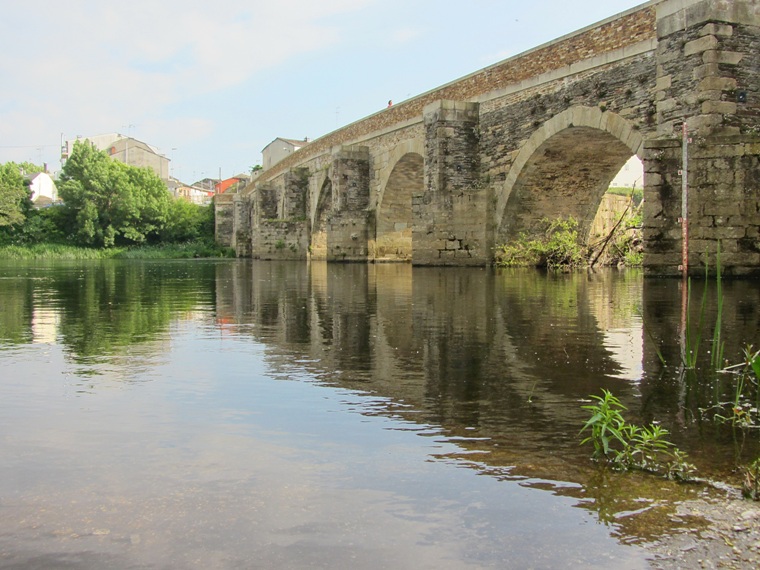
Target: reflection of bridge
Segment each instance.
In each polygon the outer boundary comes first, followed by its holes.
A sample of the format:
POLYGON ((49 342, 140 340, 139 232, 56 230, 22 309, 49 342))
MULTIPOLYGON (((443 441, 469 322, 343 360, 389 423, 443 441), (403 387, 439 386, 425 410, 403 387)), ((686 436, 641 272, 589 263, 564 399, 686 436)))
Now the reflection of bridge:
MULTIPOLYGON (((370 392, 399 406, 410 406, 419 422, 440 425, 456 431, 473 425, 492 438, 516 438, 516 434, 544 434, 550 425, 556 447, 568 447, 570 455, 586 458, 584 450, 578 450, 576 432, 585 419, 577 401, 605 385, 635 409, 634 377, 620 378, 631 348, 610 346, 600 323, 604 320, 616 328, 630 328, 631 318, 641 299, 641 281, 634 285, 619 274, 568 276, 560 280, 546 280, 543 274, 528 272, 500 279, 489 273, 468 268, 443 270, 397 264, 253 263, 217 265, 217 314, 226 317, 227 326, 246 331, 267 347, 270 364, 296 376, 306 370, 325 381, 346 388, 370 392), (618 311, 614 324, 608 312, 612 305, 618 311)), ((634 347, 641 365, 641 336, 634 347)), ((515 442, 513 449, 530 452, 515 442)))
POLYGON ((310 143, 259 176, 242 194, 217 197, 217 239, 235 247, 239 254, 268 259, 409 260, 418 265, 485 265, 492 259, 494 245, 537 230, 543 217, 574 216, 586 234, 607 186, 623 164, 635 153, 645 165, 645 265, 649 273, 675 273, 681 261, 682 155, 688 156, 690 267, 697 267, 721 240, 723 267, 740 274, 760 269, 760 92, 757 87, 760 55, 753 47, 760 39, 760 8, 754 0, 655 0, 610 19, 497 64, 358 121, 310 143), (693 140, 685 154, 681 144, 684 121, 693 140))

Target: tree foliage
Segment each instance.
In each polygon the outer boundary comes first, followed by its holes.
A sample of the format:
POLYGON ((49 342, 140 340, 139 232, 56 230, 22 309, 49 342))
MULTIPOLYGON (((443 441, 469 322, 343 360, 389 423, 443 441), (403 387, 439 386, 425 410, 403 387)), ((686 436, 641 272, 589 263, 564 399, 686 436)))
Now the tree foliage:
POLYGON ((169 209, 169 216, 166 224, 160 233, 161 241, 174 243, 195 240, 201 238, 214 238, 214 211, 213 206, 201 206, 179 199, 171 202, 169 209))
POLYGON ((194 242, 201 250, 191 246, 186 250, 198 255, 214 249, 214 208, 172 199, 166 186, 150 169, 131 167, 115 161, 89 143, 77 142, 57 184, 64 204, 37 209, 32 206, 25 176, 45 170, 30 163, 8 163, 0 166, 0 245, 66 244, 93 247, 182 244, 182 248, 188 248, 188 242, 194 242))
POLYGON ((17 165, 23 174, 27 176, 41 172, 45 172, 45 167, 40 165, 39 165, 26 161, 17 164, 17 165))
POLYGON ((29 190, 21 173, 18 165, 12 161, 0 166, 0 228, 6 230, 24 223, 26 214, 31 206, 29 190))
POLYGON ((78 243, 98 247, 110 247, 117 244, 143 243, 156 238, 167 222, 170 204, 170 196, 164 182, 149 169, 132 167, 113 160, 103 151, 98 151, 91 143, 77 141, 63 169, 59 186, 59 194, 64 201, 69 225, 78 243))

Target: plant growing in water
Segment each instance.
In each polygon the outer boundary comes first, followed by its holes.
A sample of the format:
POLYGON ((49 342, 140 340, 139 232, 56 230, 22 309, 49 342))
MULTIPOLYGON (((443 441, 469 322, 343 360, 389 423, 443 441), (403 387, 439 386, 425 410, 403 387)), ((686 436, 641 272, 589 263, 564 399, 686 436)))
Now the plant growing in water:
POLYGON ((602 389, 602 396, 591 395, 596 402, 582 407, 591 413, 591 417, 582 428, 580 433, 590 430, 591 434, 580 442, 581 444, 592 443, 594 447, 593 459, 604 460, 616 468, 624 470, 637 469, 666 476, 670 479, 688 480, 696 468, 687 461, 687 455, 666 439, 669 431, 657 425, 641 426, 627 423, 621 412, 627 408, 610 392, 602 389))
POLYGON ((614 442, 625 446, 626 440, 622 433, 626 424, 621 412, 627 408, 607 390, 602 390, 603 396, 592 395, 591 398, 597 400, 596 404, 581 406, 591 412, 591 417, 581 429, 581 433, 590 428, 591 435, 582 440, 580 444, 592 443, 594 447, 593 457, 597 459, 608 458, 614 454, 612 444, 614 442))

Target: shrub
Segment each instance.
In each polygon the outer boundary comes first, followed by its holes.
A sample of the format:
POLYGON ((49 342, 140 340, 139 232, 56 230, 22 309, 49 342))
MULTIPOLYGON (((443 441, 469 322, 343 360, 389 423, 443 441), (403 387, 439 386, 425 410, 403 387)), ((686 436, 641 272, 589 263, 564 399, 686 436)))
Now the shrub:
POLYGON ((552 220, 544 218, 541 222, 543 229, 541 238, 531 239, 523 233, 514 245, 499 245, 496 256, 496 264, 502 266, 528 266, 545 267, 551 269, 580 267, 587 263, 587 255, 584 248, 580 243, 578 233, 578 222, 571 217, 552 220))

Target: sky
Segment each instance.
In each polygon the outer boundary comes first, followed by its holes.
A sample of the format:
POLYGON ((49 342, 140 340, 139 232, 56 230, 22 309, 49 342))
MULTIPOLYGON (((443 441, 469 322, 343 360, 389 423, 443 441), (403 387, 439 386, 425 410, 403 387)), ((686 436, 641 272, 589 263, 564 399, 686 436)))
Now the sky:
POLYGON ((314 139, 385 108, 389 100, 402 101, 643 3, 635 0, 579 0, 518 2, 513 0, 237 0, 131 0, 127 2, 31 0, 2 1, 4 26, 0 39, 0 163, 29 161, 59 170, 61 140, 115 132, 146 142, 171 159, 170 174, 186 183, 245 173, 261 161, 261 150, 275 138, 314 139))

